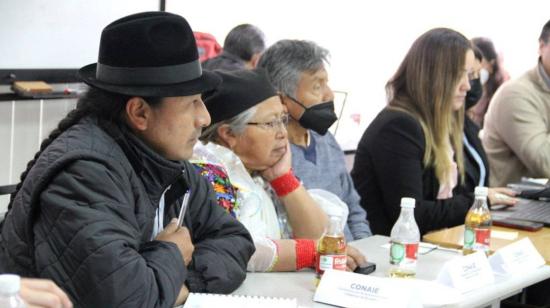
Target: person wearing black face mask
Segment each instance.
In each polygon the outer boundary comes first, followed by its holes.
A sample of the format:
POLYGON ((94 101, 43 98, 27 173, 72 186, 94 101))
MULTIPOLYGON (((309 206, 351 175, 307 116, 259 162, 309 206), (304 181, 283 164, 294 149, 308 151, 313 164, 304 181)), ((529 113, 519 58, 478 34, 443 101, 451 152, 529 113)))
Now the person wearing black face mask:
POLYGON ((294 172, 308 189, 316 188, 326 190, 338 196, 342 201, 348 205, 349 213, 344 232, 347 240, 356 240, 372 235, 365 210, 360 206, 360 199, 345 165, 344 154, 334 137, 328 130, 337 120, 333 102, 334 95, 328 84, 328 74, 325 68, 328 55, 328 51, 312 42, 297 40, 281 40, 270 47, 264 52, 258 63, 258 67, 264 68, 268 73, 270 80, 278 91, 282 94, 282 100, 287 109, 290 119, 287 130, 292 152, 292 165, 294 172))
MULTIPOLYGON (((465 191, 472 192, 476 186, 488 186, 489 172, 489 167, 487 158, 482 146, 481 141, 478 136, 480 129, 474 121, 467 116, 464 116, 464 134, 463 138, 464 158, 465 176, 464 187, 465 191)), ((465 100, 465 109, 466 111, 476 105, 483 94, 483 89, 480 81, 479 72, 483 56, 481 52, 478 48, 474 48, 475 62, 473 74, 470 80, 470 90, 467 92, 465 100)))
MULTIPOLYGON (((464 131, 463 140, 465 180, 462 188, 465 193, 472 193, 476 186, 484 186, 489 187, 489 165, 487 157, 479 137, 480 127, 469 117, 464 115, 464 131)), ((480 79, 479 72, 481 68, 481 63, 483 58, 483 54, 478 48, 474 47, 475 60, 472 75, 470 78, 470 89, 467 93, 465 99, 465 110, 467 111, 478 103, 483 94, 483 88, 480 79)), ((505 188, 494 188, 494 194, 504 194, 509 196, 513 196, 513 192, 505 188)), ((498 201, 499 199, 491 199, 498 201)))
POLYGON ((470 80, 470 89, 467 93, 465 99, 465 109, 467 110, 476 105, 482 96, 483 94, 483 88, 481 82, 481 80, 479 76, 474 77, 476 78, 470 80))
POLYGON ((301 116, 298 120, 299 124, 304 128, 313 130, 314 131, 321 135, 325 135, 330 127, 337 119, 337 117, 334 111, 334 104, 332 100, 327 102, 323 102, 307 107, 296 99, 289 95, 288 98, 303 108, 305 108, 301 116))

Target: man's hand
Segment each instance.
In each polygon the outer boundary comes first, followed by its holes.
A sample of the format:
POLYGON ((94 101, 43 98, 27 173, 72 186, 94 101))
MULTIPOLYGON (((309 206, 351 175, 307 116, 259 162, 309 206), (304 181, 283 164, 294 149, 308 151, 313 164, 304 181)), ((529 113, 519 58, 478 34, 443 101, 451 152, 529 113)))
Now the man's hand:
POLYGON ((44 279, 39 279, 21 278, 21 284, 20 295, 27 305, 27 307, 48 308, 72 308, 73 306, 69 298, 55 283, 50 280, 44 279))
POLYGON ((175 305, 180 305, 184 304, 188 297, 190 292, 189 292, 188 288, 184 285, 183 285, 178 296, 176 300, 175 305))
POLYGON ((194 246, 191 240, 189 230, 185 227, 181 227, 177 225, 177 218, 173 218, 169 224, 164 228, 164 230, 157 235, 156 240, 163 241, 171 242, 176 244, 184 260, 186 267, 192 259, 192 255, 194 251, 194 246))

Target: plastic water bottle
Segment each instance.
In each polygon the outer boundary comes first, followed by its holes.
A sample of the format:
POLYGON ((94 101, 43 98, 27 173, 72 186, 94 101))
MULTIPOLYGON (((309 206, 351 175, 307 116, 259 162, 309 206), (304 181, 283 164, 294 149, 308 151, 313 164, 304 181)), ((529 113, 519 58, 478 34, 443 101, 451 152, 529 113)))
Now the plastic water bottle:
POLYGON ((464 243, 463 248, 463 254, 466 255, 478 251, 482 251, 489 255, 490 249, 490 243, 492 219, 487 203, 488 188, 479 186, 475 188, 475 199, 473 204, 466 216, 465 223, 464 243))
POLYGON ((414 218, 415 199, 411 198, 401 198, 401 211, 398 219, 392 229, 391 234, 390 261, 389 277, 408 278, 415 277, 416 271, 417 256, 420 237, 419 229, 414 218))
POLYGON ((8 274, 2 274, 0 277, 0 307, 5 308, 23 308, 27 306, 19 296, 20 286, 20 278, 18 275, 8 274))

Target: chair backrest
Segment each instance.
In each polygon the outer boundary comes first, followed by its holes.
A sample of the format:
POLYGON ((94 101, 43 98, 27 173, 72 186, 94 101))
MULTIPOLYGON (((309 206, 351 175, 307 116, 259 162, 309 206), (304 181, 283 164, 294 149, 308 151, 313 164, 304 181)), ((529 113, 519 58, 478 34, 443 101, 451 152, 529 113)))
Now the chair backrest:
POLYGON ((346 105, 346 101, 347 99, 348 93, 344 91, 333 90, 334 96, 334 106, 335 112, 338 118, 338 119, 330 128, 329 130, 335 137, 338 130, 338 128, 341 118, 342 118, 344 109, 346 105))
MULTIPOLYGON (((16 188, 17 185, 15 184, 11 185, 0 186, 0 196, 4 195, 8 195, 14 192, 15 192, 16 188)), ((5 204, 1 204, 1 201, 0 204, 0 230, 5 216, 5 212, 7 209, 7 201, 5 204)))
POLYGON ((0 195, 8 195, 14 192, 15 192, 16 186, 18 185, 14 184, 12 185, 10 185, 0 186, 0 195))
POLYGON ((353 168, 354 161, 356 152, 356 150, 348 150, 344 151, 344 157, 346 168, 349 174, 353 168))

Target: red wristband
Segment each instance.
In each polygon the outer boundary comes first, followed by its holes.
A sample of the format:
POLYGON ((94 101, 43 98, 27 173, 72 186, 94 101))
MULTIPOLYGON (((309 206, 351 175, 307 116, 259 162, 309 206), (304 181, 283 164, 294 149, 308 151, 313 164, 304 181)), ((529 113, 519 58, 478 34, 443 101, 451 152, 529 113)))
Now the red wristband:
POLYGON ((291 168, 287 173, 286 173, 271 181, 270 184, 275 192, 279 197, 283 197, 292 192, 300 186, 300 182, 294 175, 291 168))
POLYGON ((316 252, 315 241, 306 239, 295 239, 296 265, 296 269, 297 271, 303 268, 310 268, 315 267, 315 262, 316 252))

